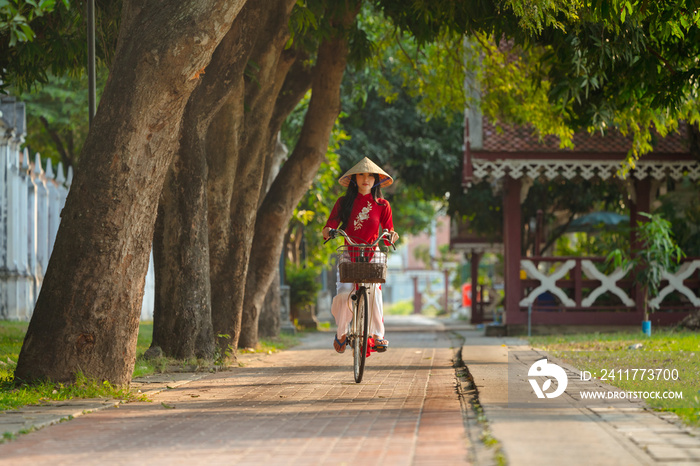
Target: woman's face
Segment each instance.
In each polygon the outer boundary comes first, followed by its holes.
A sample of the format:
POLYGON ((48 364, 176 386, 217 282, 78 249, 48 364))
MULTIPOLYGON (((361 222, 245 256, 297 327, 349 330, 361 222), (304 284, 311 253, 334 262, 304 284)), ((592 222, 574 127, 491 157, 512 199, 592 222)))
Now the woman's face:
POLYGON ((366 195, 370 193, 372 188, 376 182, 374 174, 366 173, 360 173, 355 175, 358 188, 358 192, 363 195, 366 195))

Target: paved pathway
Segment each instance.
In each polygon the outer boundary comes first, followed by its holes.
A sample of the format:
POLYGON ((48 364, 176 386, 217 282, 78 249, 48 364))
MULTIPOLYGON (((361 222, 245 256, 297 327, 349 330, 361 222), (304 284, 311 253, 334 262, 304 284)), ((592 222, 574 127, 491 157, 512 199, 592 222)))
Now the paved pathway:
POLYGON ((393 334, 390 351, 369 357, 363 383, 355 384, 352 377, 351 353, 337 354, 332 350, 330 333, 312 335, 302 347, 277 354, 250 358, 247 366, 217 374, 159 393, 152 403, 130 403, 115 409, 106 409, 28 434, 0 446, 0 464, 339 464, 380 464, 384 465, 463 464, 467 463, 467 447, 459 400, 455 391, 455 377, 451 362, 454 353, 444 333, 421 331, 393 334))
MULTIPOLYGON (((544 354, 525 346, 523 341, 511 338, 485 338, 482 332, 418 317, 387 320, 390 351, 369 357, 363 383, 353 383, 350 351, 340 356, 331 350, 331 333, 313 334, 298 348, 271 355, 244 355, 245 366, 217 374, 168 375, 141 385, 142 391, 156 390, 151 403, 129 403, 116 408, 108 401, 80 401, 0 413, 0 433, 49 424, 73 412, 78 418, 46 427, 0 445, 0 465, 57 464, 325 464, 434 465, 496 464, 499 458, 510 465, 551 464, 594 465, 700 465, 700 432, 681 426, 676 419, 646 410, 642 403, 618 402, 584 407, 576 396, 580 387, 576 369, 565 365, 570 385, 557 404, 549 406, 533 403, 526 370, 544 354), (455 374, 452 361, 459 349, 472 381, 455 374), (484 435, 497 441, 495 448, 483 445, 484 435), (80 417, 82 410, 100 410, 80 417)), ((598 383, 598 390, 609 391, 613 388, 598 383)))

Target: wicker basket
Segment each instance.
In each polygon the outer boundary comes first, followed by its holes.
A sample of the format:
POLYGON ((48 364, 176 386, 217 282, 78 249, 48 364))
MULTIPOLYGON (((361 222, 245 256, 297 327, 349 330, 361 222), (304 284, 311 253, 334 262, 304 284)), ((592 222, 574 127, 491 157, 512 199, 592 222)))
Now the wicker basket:
POLYGON ((343 262, 339 263, 339 270, 340 282, 345 283, 385 283, 387 267, 386 263, 370 262, 343 262))
POLYGON ((387 270, 387 253, 379 248, 374 249, 365 249, 354 246, 342 246, 338 248, 338 269, 340 282, 345 283, 385 283, 387 270))

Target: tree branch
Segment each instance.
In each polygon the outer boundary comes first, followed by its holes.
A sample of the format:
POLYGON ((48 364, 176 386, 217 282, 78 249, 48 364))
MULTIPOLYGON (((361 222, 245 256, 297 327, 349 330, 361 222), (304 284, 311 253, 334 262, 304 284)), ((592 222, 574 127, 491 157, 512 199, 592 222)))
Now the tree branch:
POLYGON ((653 49, 647 45, 646 49, 653 55, 658 58, 671 73, 672 75, 676 75, 676 71, 669 62, 653 49))

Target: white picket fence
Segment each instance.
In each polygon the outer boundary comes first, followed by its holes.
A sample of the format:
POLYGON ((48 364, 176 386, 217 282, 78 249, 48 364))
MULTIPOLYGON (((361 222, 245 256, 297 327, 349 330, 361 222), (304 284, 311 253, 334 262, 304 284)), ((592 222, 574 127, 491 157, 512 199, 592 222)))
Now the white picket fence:
MULTIPOLYGON (((0 320, 12 320, 29 321, 40 290, 60 223, 60 217, 72 180, 72 168, 65 175, 63 165, 59 162, 55 174, 50 159, 46 159, 46 169, 42 169, 42 160, 38 153, 31 157, 27 149, 19 150, 24 141, 26 124, 24 104, 11 98, 4 97, 0 103, 0 320)), ((153 269, 151 260, 142 309, 142 319, 151 319, 153 314, 153 269)))

